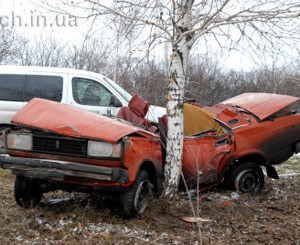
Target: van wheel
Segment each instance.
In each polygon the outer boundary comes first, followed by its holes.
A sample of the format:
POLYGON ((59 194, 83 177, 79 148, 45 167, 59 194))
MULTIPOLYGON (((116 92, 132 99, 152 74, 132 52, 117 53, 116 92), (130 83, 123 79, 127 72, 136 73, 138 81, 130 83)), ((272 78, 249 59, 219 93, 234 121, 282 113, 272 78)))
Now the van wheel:
POLYGON ((150 189, 151 184, 150 184, 147 172, 143 170, 141 170, 138 174, 135 181, 129 188, 130 189, 125 192, 120 193, 119 199, 121 212, 124 218, 128 219, 132 218, 136 215, 139 215, 143 213, 148 205, 150 194, 150 189))
POLYGON ((39 189, 40 185, 39 180, 35 179, 28 178, 20 176, 16 176, 14 188, 14 193, 16 202, 20 207, 27 208, 32 208, 38 204, 41 201, 43 194, 39 189))
POLYGON ((227 175, 227 180, 225 180, 225 184, 231 189, 243 192, 244 193, 248 193, 255 194, 260 192, 264 185, 264 176, 261 168, 258 164, 251 162, 247 162, 233 168, 227 175))
POLYGON ((0 126, 0 154, 5 154, 6 152, 5 146, 4 143, 4 132, 7 128, 6 126, 2 126, 1 128, 0 126))

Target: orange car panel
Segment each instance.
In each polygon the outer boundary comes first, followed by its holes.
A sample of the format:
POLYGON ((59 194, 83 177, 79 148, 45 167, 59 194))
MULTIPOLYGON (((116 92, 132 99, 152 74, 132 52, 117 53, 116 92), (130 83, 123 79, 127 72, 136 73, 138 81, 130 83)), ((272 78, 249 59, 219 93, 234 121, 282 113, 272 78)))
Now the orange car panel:
POLYGON ((156 168, 156 171, 159 176, 162 177, 162 161, 160 143, 159 141, 147 140, 149 139, 138 137, 128 137, 128 143, 125 150, 124 154, 123 163, 124 167, 128 170, 130 184, 134 181, 137 174, 143 162, 147 162, 148 161, 153 163, 156 168))
POLYGON ((286 95, 273 94, 265 93, 245 93, 219 103, 221 104, 231 104, 243 108, 256 115, 259 119, 263 120, 264 119, 287 106, 295 102, 300 100, 300 98, 286 95))
POLYGON ((229 156, 228 153, 231 151, 232 147, 230 139, 228 137, 208 136, 204 136, 200 137, 190 138, 185 138, 184 142, 183 153, 183 171, 185 179, 188 183, 192 183, 196 181, 199 175, 199 184, 210 183, 216 182, 218 179, 220 166, 223 166, 229 156))
POLYGON ((123 137, 127 135, 136 133, 142 136, 149 137, 153 136, 153 134, 147 131, 135 126, 123 123, 118 120, 95 114, 64 104, 36 98, 32 100, 11 119, 13 123, 29 127, 50 131, 59 134, 76 137, 101 140, 106 141, 111 143, 115 143, 123 137))
POLYGON ((300 141, 300 114, 295 114, 276 118, 259 123, 250 126, 242 127, 233 130, 235 137, 236 151, 232 154, 231 158, 236 159, 244 155, 249 154, 260 153, 265 159, 267 164, 271 165, 278 164, 286 160, 294 153, 294 148, 296 143, 300 141))

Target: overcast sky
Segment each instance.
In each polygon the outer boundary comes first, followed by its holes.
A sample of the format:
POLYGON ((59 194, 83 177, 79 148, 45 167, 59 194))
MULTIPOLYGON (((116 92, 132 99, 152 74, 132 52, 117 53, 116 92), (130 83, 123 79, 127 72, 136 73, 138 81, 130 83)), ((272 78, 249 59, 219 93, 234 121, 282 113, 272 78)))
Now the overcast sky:
POLYGON ((13 26, 17 31, 23 34, 27 37, 39 39, 41 35, 51 35, 54 37, 63 41, 75 42, 79 39, 84 36, 87 31, 88 24, 85 20, 72 18, 67 15, 59 15, 55 13, 52 13, 47 10, 43 9, 30 0, 0 0, 0 9, 1 23, 9 26, 13 26))
MULTIPOLYGON (((55 13, 51 13, 47 10, 43 9, 34 3, 35 2, 40 3, 36 0, 0 0, 0 19, 1 23, 10 26, 14 26, 15 29, 27 38, 38 41, 41 38, 50 36, 64 43, 72 44, 81 43, 91 25, 91 22, 83 19, 76 19, 66 15, 58 15, 55 13)), ((237 52, 232 51, 229 55, 225 53, 217 55, 224 67, 238 69, 248 70, 254 67, 255 63, 249 58, 237 52)), ((98 23, 102 21, 99 18, 99 21, 94 29, 99 29, 96 35, 105 35, 100 30, 104 23, 98 23)), ((200 51, 202 47, 194 47, 195 49, 200 51)), ((111 34, 107 38, 114 39, 111 34)), ((216 47, 216 54, 218 51, 216 47)))

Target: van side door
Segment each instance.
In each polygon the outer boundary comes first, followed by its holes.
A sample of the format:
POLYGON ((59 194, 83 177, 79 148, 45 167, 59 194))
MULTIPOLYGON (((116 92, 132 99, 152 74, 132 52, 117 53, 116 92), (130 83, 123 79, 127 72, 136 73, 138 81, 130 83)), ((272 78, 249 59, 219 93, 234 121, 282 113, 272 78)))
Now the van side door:
POLYGON ((67 103, 79 108, 98 114, 116 116, 119 110, 123 105, 119 97, 115 94, 113 90, 97 79, 90 78, 82 76, 78 76, 70 74, 69 78, 70 82, 68 85, 72 87, 68 89, 69 91, 68 101, 67 103))
POLYGON ((62 92, 65 91, 64 84, 64 78, 63 74, 41 74, 36 74, 28 73, 26 77, 25 93, 24 98, 26 103, 27 102, 34 98, 40 98, 54 101, 59 102, 64 102, 64 97, 66 97, 66 95, 62 92))

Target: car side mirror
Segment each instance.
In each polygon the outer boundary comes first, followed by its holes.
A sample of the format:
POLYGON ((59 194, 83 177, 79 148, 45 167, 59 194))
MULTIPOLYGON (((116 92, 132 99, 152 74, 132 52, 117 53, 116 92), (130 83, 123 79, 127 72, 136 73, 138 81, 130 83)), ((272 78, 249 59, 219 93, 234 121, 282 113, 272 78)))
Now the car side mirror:
POLYGON ((123 105, 116 97, 115 95, 112 95, 110 105, 114 107, 122 107, 123 105))

